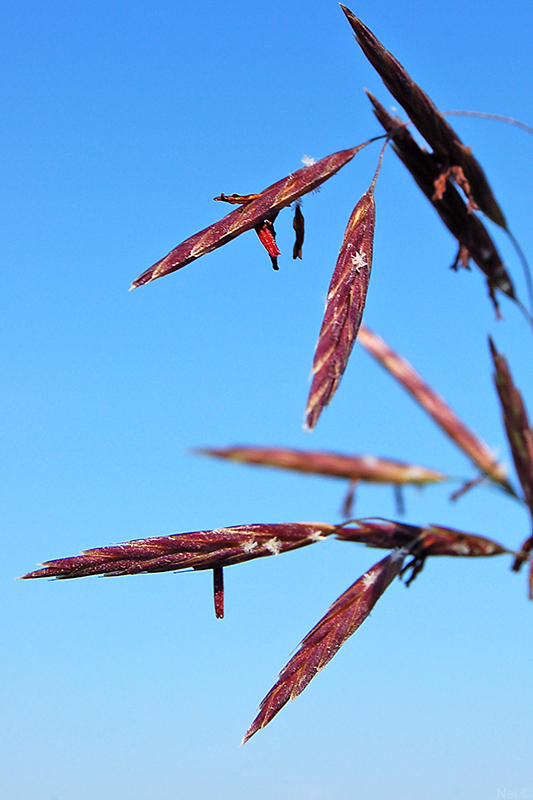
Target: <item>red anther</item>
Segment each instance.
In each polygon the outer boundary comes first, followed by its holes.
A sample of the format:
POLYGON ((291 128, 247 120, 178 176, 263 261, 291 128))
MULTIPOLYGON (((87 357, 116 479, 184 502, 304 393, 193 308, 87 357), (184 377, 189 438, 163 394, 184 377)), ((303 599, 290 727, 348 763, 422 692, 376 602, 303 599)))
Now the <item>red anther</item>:
POLYGON ((271 259, 273 268, 276 270, 278 269, 277 261, 277 257, 281 252, 278 247, 275 240, 275 232, 272 220, 265 220, 254 228, 261 242, 267 251, 271 259))
POLYGON ((256 228, 259 238, 270 256, 273 257, 280 255, 280 251, 277 245, 272 232, 272 223, 266 221, 256 228))

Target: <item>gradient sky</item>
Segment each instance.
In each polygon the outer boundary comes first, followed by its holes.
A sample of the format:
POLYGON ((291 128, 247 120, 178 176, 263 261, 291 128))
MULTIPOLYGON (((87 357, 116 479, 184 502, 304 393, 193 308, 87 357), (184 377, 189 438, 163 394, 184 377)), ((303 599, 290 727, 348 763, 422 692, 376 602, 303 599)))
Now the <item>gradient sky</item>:
MULTIPOLYGON (((339 521, 343 483, 208 460, 191 454, 191 447, 244 443, 333 450, 405 459, 467 478, 475 474, 467 460, 362 349, 356 346, 338 393, 311 435, 301 429, 311 364, 328 285, 348 217, 373 176, 380 145, 365 150, 317 193, 304 198, 306 237, 303 262, 292 261, 292 214, 281 212, 276 224, 282 257, 276 274, 252 231, 170 277, 128 293, 129 283, 170 249, 226 212, 211 199, 222 192, 255 193, 300 167, 304 154, 317 159, 380 133, 362 89, 368 87, 388 107, 396 105, 358 48, 337 3, 324 0, 69 2, 20 2, 0 11, 2 148, 1 240, 2 455, 3 603, 0 797, 10 800, 355 800, 529 797, 533 794, 531 674, 533 605, 526 600, 525 576, 509 572, 509 559, 432 561, 408 591, 396 581, 361 628, 306 691, 242 749, 238 745, 259 704, 298 643, 335 598, 382 555, 357 545, 332 541, 226 570, 226 619, 213 618, 210 573, 167 574, 103 580, 13 582, 40 562, 111 542, 254 522, 339 521)), ((509 358, 517 384, 532 399, 531 332, 512 303, 502 299, 503 321, 496 321, 479 271, 453 273, 454 242, 390 150, 376 187, 377 222, 374 264, 365 319, 413 364, 506 462, 510 461, 492 383, 486 338, 489 331, 509 358)), ((532 124, 531 3, 460 0, 362 1, 351 6, 443 109, 470 109, 508 115, 532 124)), ((452 123, 482 162, 524 252, 532 259, 533 139, 515 127, 456 117, 452 123)), ((515 548, 530 532, 525 510, 495 491, 479 488, 452 505, 448 486, 406 492, 408 523, 434 522, 484 534, 515 548)), ((391 489, 360 487, 356 515, 397 517, 391 489)), ((525 297, 523 274, 514 250, 503 234, 493 231, 521 295, 525 297)))

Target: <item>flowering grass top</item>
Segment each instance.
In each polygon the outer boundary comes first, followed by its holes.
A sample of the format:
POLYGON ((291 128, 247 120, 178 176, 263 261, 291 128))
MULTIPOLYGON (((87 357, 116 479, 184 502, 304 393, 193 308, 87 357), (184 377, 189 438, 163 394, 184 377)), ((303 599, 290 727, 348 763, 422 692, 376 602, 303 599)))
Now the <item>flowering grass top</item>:
MULTIPOLYGON (((389 143, 456 240, 459 248, 453 267, 475 261, 486 277, 491 297, 497 308, 496 291, 501 291, 520 305, 511 280, 491 237, 475 210, 507 230, 506 222, 481 166, 428 96, 366 26, 346 6, 341 6, 366 57, 410 118, 407 124, 394 117, 369 93, 374 112, 385 132, 385 140, 371 184, 358 200, 349 218, 329 286, 325 310, 314 354, 311 385, 305 415, 307 429, 312 430, 338 388, 356 339, 389 371, 482 473, 466 483, 454 497, 481 480, 490 482, 526 506, 533 523, 533 435, 523 398, 515 385, 505 357, 490 343, 503 419, 520 487, 515 490, 491 450, 420 376, 412 366, 362 323, 373 261, 376 208, 374 191, 385 149, 389 143), (432 151, 418 145, 406 126, 413 123, 432 151)), ((383 559, 365 571, 331 606, 305 637, 262 702, 244 742, 269 723, 287 702, 296 698, 368 616, 383 593, 397 577, 410 584, 431 557, 490 557, 511 552, 516 570, 530 559, 529 588, 533 595, 533 535, 529 535, 518 552, 512 552, 491 538, 435 524, 417 525, 377 517, 332 524, 317 522, 248 524, 141 539, 87 550, 79 555, 48 561, 23 579, 52 578, 63 580, 92 576, 119 576, 184 570, 212 570, 215 613, 218 619, 224 616, 224 568, 254 559, 283 554, 318 542, 328 537, 390 551, 383 559)), ((277 270, 279 254, 274 223, 281 209, 294 204, 294 259, 302 257, 305 226, 299 200, 333 176, 371 141, 332 154, 316 162, 306 157, 305 166, 256 194, 220 194, 215 200, 238 206, 232 212, 183 242, 133 281, 132 289, 174 272, 253 228, 277 270)), ((276 447, 241 446, 201 450, 204 454, 240 462, 350 480, 343 518, 347 518, 356 482, 424 485, 449 480, 444 473, 415 464, 378 457, 276 447)))

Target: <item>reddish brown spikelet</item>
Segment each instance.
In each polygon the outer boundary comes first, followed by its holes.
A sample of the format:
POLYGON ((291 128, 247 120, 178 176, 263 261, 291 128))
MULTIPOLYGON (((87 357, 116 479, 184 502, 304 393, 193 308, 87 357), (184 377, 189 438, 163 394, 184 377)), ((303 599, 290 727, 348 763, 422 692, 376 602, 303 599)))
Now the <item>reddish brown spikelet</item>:
POLYGON ((405 548, 414 555, 423 557, 434 556, 490 556, 508 553, 506 548, 489 538, 437 525, 422 527, 389 520, 375 519, 363 519, 337 529, 337 538, 345 541, 360 542, 369 547, 384 549, 405 548), (356 523, 356 528, 351 526, 356 523))
POLYGON ((507 230, 504 216, 494 196, 482 167, 474 157, 469 147, 465 146, 458 135, 445 119, 429 97, 412 79, 405 69, 364 24, 346 7, 340 4, 355 34, 356 39, 365 55, 382 79, 387 88, 404 109, 415 126, 431 147, 445 170, 452 166, 461 167, 470 187, 472 200, 495 223, 507 230))
POLYGON ((399 522, 381 519, 361 519, 347 525, 339 526, 336 532, 336 537, 341 540, 362 543, 369 547, 383 549, 410 548, 419 540, 425 530, 421 527, 399 522), (353 527, 354 523, 358 527, 353 527))
MULTIPOLYGON (((147 270, 131 284, 132 289, 175 271, 230 241, 239 235, 262 223, 273 213, 289 205, 300 197, 315 189, 331 177, 351 160, 365 144, 356 147, 337 152, 299 170, 269 187, 259 194, 245 196, 237 195, 235 202, 242 202, 243 196, 246 200, 244 205, 188 239, 173 249, 170 253, 147 270)), ((227 200, 228 196, 220 196, 227 200)))
POLYGON ((408 170, 421 190, 431 203, 448 229, 458 242, 459 250, 456 262, 466 266, 470 257, 486 276, 491 297, 497 288, 512 299, 516 299, 514 287, 495 244, 480 218, 470 210, 453 184, 441 175, 446 189, 439 197, 435 197, 435 182, 439 177, 440 170, 431 154, 419 146, 405 125, 390 115, 371 93, 367 92, 377 118, 391 138, 394 151, 408 170))
POLYGON ((313 378, 306 409, 306 428, 313 430, 324 407, 328 405, 343 375, 361 323, 371 271, 375 222, 374 182, 357 204, 348 223, 328 292, 325 313, 316 348, 312 370, 313 378))
POLYGON ((424 556, 480 557, 488 557, 508 553, 509 550, 497 542, 489 538, 437 525, 431 525, 424 530, 424 534, 421 543, 421 550, 424 556))
POLYGON ((259 730, 266 726, 288 701, 294 700, 307 686, 315 676, 333 657, 340 648, 365 620, 378 600, 395 577, 400 574, 406 552, 399 550, 389 555, 370 569, 336 600, 324 616, 302 641, 297 652, 281 672, 277 682, 260 704, 260 711, 245 735, 242 744, 247 741, 259 730))
POLYGON ((530 426, 526 409, 520 392, 514 383, 505 357, 498 353, 491 339, 488 340, 495 368, 494 380, 501 403, 505 427, 518 477, 523 490, 526 502, 533 513, 533 433, 530 426))
POLYGON ((81 555, 45 562, 40 569, 22 576, 23 579, 50 577, 68 579, 96 575, 114 576, 193 569, 197 570, 216 569, 257 558, 275 555, 312 544, 333 533, 335 527, 322 523, 278 523, 274 524, 256 524, 223 528, 213 530, 178 534, 165 537, 152 537, 84 551, 81 555))
POLYGON ((512 493, 512 488, 508 482, 504 468, 496 462, 488 446, 471 431, 466 426, 440 396, 428 385, 408 362, 388 346, 384 340, 364 325, 360 326, 358 340, 404 387, 427 412, 441 428, 483 473, 512 493))
POLYGON ((424 528, 417 525, 408 525, 403 522, 381 519, 363 519, 355 521, 356 528, 352 527, 353 523, 337 528, 337 538, 347 542, 360 542, 368 547, 376 547, 385 550, 402 547, 416 555, 427 556, 494 556, 509 552, 505 547, 492 539, 472 533, 467 533, 438 525, 430 525, 424 528))
POLYGON ((299 472, 378 483, 407 484, 422 485, 446 480, 446 474, 423 467, 394 460, 379 458, 372 455, 353 456, 321 451, 307 451, 278 447, 271 448, 248 446, 238 446, 225 448, 202 449, 197 452, 221 458, 249 464, 286 469, 299 472))
MULTIPOLYGON (((520 392, 514 383, 507 361, 503 355, 498 352, 491 338, 488 339, 495 368, 494 380, 501 404, 505 428, 517 474, 523 491, 525 499, 533 519, 533 432, 530 425, 525 405, 520 392)), ((533 549, 533 536, 529 536, 522 546, 522 555, 515 561, 514 568, 518 569, 526 558, 528 553, 533 549)))

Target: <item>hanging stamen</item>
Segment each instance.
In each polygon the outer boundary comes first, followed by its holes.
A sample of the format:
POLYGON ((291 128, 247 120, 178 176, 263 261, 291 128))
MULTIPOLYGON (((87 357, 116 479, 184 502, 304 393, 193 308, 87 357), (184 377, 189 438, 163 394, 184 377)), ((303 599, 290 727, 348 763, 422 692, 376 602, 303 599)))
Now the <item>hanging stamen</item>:
POLYGON ((293 259, 297 258, 302 259, 302 249, 304 238, 304 218, 301 209, 301 202, 297 201, 295 205, 295 211, 293 223, 293 227, 296 235, 295 243, 293 249, 293 259))
POLYGON ((274 228, 273 221, 277 215, 277 212, 276 214, 258 224, 254 228, 261 242, 267 251, 271 259, 273 269, 278 271, 277 257, 281 252, 278 247, 275 240, 276 233, 274 228))
POLYGON ((215 567, 213 570, 213 578, 214 600, 215 614, 217 619, 222 619, 224 616, 224 590, 223 571, 223 567, 215 567))

